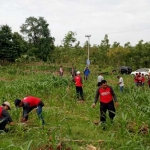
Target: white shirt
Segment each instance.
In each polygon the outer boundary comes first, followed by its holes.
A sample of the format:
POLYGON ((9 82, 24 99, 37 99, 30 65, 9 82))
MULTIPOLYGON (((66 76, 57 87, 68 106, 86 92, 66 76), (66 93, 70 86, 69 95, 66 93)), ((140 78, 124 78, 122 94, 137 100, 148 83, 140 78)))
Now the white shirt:
POLYGON ((122 77, 119 78, 119 84, 120 82, 119 86, 124 86, 124 82, 122 77))
POLYGON ((103 77, 102 75, 99 75, 97 79, 97 82, 100 82, 105 79, 103 77))

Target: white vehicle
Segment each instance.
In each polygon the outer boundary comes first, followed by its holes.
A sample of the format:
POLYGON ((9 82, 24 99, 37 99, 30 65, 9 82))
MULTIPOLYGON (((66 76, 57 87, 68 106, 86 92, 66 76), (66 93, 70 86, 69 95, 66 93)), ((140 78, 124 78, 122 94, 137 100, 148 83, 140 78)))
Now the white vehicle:
POLYGON ((138 74, 140 71, 140 73, 145 75, 143 76, 148 76, 150 72, 150 69, 148 68, 141 68, 135 71, 131 72, 132 73, 130 74, 135 76, 137 72, 138 74))

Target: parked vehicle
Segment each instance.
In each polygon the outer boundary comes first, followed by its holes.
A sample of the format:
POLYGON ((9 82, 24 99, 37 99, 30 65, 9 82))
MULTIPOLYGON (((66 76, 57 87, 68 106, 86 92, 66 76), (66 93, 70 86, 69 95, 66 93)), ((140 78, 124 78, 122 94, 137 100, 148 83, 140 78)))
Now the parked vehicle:
POLYGON ((148 76, 149 72, 150 72, 150 68, 139 68, 141 69, 137 69, 136 71, 130 72, 132 73, 130 74, 135 76, 137 72, 138 74, 140 71, 140 73, 145 75, 143 76, 148 76))
POLYGON ((132 72, 132 68, 128 66, 122 66, 119 68, 119 72, 122 74, 130 74, 132 72))

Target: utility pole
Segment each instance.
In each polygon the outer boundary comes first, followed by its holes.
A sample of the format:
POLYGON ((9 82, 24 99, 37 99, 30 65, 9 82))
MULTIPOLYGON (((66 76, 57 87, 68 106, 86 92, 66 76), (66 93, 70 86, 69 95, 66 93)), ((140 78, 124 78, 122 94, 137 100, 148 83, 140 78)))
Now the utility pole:
POLYGON ((89 56, 89 52, 90 40, 91 35, 85 35, 85 37, 88 37, 88 54, 87 65, 91 64, 90 63, 89 56))

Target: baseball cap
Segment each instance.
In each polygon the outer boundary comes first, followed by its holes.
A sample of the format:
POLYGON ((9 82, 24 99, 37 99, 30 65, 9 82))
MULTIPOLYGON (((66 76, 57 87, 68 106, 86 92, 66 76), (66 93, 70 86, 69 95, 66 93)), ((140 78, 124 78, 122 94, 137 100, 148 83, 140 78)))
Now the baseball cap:
POLYGON ((16 99, 15 101, 15 105, 17 108, 20 103, 22 101, 20 99, 16 99))
POLYGON ((1 105, 6 106, 4 105, 8 106, 9 110, 12 109, 10 107, 10 103, 6 101, 7 102, 5 102, 1 105))
POLYGON ((80 71, 77 71, 77 74, 80 74, 80 71))

